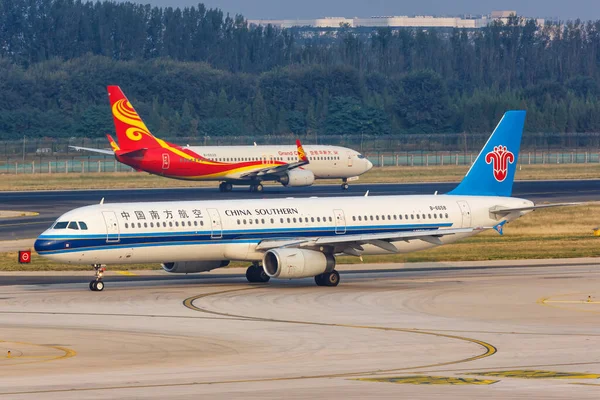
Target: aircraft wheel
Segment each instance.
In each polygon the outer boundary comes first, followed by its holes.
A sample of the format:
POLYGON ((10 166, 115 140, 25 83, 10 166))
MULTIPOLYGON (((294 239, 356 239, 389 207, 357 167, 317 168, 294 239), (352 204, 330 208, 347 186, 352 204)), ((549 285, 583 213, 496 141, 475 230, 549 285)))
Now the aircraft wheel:
POLYGON ((269 282, 270 278, 259 265, 252 265, 247 269, 246 273, 246 277, 249 282, 254 283, 264 283, 269 282))
POLYGON ((92 291, 96 291, 95 286, 96 288, 96 281, 94 280, 89 283, 89 289, 92 291))
POLYGON ((259 184, 255 186, 255 191, 258 192, 263 192, 264 187, 263 186, 262 184, 259 184))
POLYGON ((349 185, 347 183, 343 183, 341 186, 342 190, 347 190, 349 189, 349 185))
POLYGON ((219 190, 220 192, 224 192, 225 190, 224 185, 225 183, 223 182, 219 184, 219 190))
POLYGON ((223 192, 231 192, 233 188, 233 185, 230 183, 223 183, 223 192))
POLYGON ((322 274, 315 276, 315 281, 318 286, 327 286, 334 287, 338 285, 340 281, 340 277, 338 271, 334 270, 331 272, 322 274))
POLYGON ((317 285, 318 286, 324 286, 323 281, 323 274, 319 274, 321 275, 316 275, 314 278, 315 282, 317 285))
POLYGON ((103 291, 104 287, 104 283, 101 281, 97 281, 99 282, 96 282, 95 286, 95 290, 98 291, 103 291))

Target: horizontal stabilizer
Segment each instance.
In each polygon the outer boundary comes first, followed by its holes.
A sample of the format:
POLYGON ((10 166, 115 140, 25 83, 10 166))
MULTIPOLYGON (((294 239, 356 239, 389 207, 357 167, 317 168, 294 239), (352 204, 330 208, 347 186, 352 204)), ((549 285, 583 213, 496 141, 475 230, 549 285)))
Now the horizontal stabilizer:
POLYGON ((500 216, 504 216, 514 212, 518 212, 533 211, 538 209, 558 207, 573 206, 583 205, 587 203, 575 202, 569 203, 562 203, 546 204, 529 206, 523 207, 509 208, 505 207, 497 206, 490 208, 489 212, 496 215, 500 216))
POLYGON ((91 148, 76 146, 70 146, 68 147, 79 151, 87 151, 101 154, 112 155, 114 154, 112 150, 105 149, 91 148))

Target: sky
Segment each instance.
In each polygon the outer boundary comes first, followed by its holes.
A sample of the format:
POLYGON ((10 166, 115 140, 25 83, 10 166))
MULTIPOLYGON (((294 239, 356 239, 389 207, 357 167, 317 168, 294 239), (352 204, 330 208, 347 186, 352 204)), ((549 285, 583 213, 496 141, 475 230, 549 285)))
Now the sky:
POLYGON ((359 17, 390 15, 451 15, 474 14, 488 14, 493 10, 515 10, 520 15, 528 17, 568 19, 600 19, 600 0, 440 0, 281 0, 133 0, 142 3, 148 3, 160 6, 182 7, 196 5, 201 2, 210 8, 219 8, 231 14, 240 14, 249 19, 284 19, 313 18, 326 16, 359 17))

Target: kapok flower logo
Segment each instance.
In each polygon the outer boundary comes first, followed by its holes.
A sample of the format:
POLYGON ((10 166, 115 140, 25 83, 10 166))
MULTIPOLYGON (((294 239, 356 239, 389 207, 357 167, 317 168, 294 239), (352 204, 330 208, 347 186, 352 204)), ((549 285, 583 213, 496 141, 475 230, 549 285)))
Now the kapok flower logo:
POLYGON ((486 154, 485 158, 486 164, 493 164, 493 173, 494 177, 498 182, 502 182, 506 179, 508 171, 508 164, 514 163, 515 159, 514 154, 508 150, 506 146, 500 145, 494 147, 494 150, 486 154))

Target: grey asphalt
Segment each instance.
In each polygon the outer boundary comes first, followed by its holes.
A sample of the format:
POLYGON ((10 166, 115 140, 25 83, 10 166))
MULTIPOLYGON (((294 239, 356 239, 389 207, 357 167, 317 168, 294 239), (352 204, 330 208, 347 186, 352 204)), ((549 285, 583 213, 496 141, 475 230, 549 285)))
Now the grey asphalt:
MULTIPOLYGON (((15 218, 0 220, 0 240, 9 240, 31 238, 35 237, 45 230, 58 216, 74 208, 97 203, 103 198, 109 202, 198 200, 300 197, 318 196, 322 197, 341 196, 361 196, 368 190, 370 196, 385 195, 403 195, 445 193, 453 189, 457 183, 415 183, 407 184, 353 184, 348 191, 342 191, 339 185, 320 185, 304 188, 287 188, 279 186, 265 186, 264 193, 251 193, 241 187, 229 193, 220 193, 216 187, 100 190, 7 192, 0 192, 0 208, 7 210, 34 211, 39 212, 39 216, 31 217, 15 218)), ((525 198, 538 202, 591 201, 600 199, 600 180, 557 180, 553 181, 515 181, 513 196, 525 198)))

